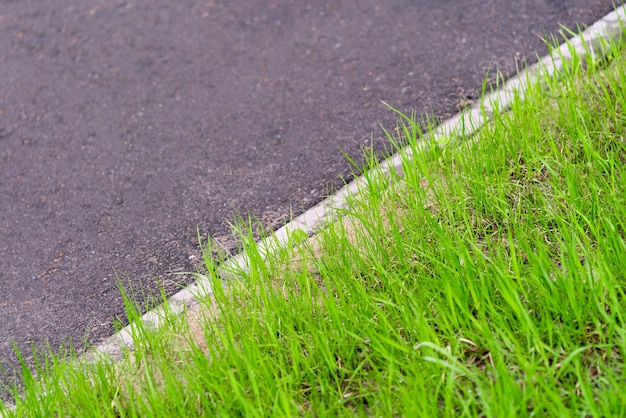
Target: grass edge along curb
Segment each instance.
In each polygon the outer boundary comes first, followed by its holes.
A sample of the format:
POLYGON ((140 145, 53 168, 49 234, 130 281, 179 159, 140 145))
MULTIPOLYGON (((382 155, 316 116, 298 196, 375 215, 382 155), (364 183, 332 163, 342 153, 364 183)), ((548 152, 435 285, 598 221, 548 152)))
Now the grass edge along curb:
MULTIPOLYGON (((494 113, 506 111, 516 95, 523 96, 528 86, 546 76, 551 76, 562 72, 566 64, 576 57, 581 58, 588 54, 597 59, 602 58, 606 52, 606 45, 626 36, 622 25, 626 20, 626 4, 603 17, 578 35, 563 43, 549 54, 508 81, 498 90, 488 94, 469 108, 447 120, 433 130, 431 141, 421 142, 421 150, 428 146, 429 142, 444 146, 448 143, 449 138, 470 136, 491 119, 494 113)), ((267 241, 257 243, 260 254, 268 254, 272 249, 288 243, 293 232, 299 230, 311 235, 335 218, 338 212, 347 207, 347 197, 357 194, 364 181, 363 175, 352 181, 337 192, 275 231, 267 241)), ((173 295, 164 303, 168 306, 160 306, 148 312, 140 318, 147 328, 159 328, 162 322, 165 310, 170 314, 182 314, 188 306, 196 303, 197 298, 208 296, 213 293, 211 280, 198 274, 196 282, 173 295)), ((87 355, 94 358, 101 354, 115 358, 120 356, 124 350, 133 350, 133 324, 130 324, 103 342, 93 347, 87 355)), ((226 261, 218 270, 219 275, 226 280, 234 278, 233 271, 247 270, 248 258, 246 253, 242 252, 226 261)), ((400 171, 402 160, 401 154, 410 159, 415 157, 413 149, 407 147, 381 163, 376 174, 386 176, 392 170, 400 171)))
MULTIPOLYGON (((431 143, 444 147, 450 138, 470 136, 485 123, 489 121, 494 113, 505 111, 515 96, 523 96, 527 86, 540 81, 542 76, 552 76, 561 72, 566 63, 576 57, 582 57, 590 53, 595 59, 602 57, 606 43, 624 35, 620 24, 624 17, 626 8, 622 6, 618 11, 612 12, 580 34, 553 51, 551 55, 545 57, 506 83, 501 89, 482 98, 482 102, 446 121, 430 134, 430 141, 423 142, 417 149, 418 153, 431 143)), ((301 230, 310 235, 325 225, 330 219, 334 219, 338 210, 345 208, 347 196, 356 194, 364 181, 361 176, 335 194, 275 232, 271 238, 258 244, 261 254, 269 254, 276 245, 280 246, 289 242, 289 238, 294 231, 301 230)), ((193 304, 196 297, 211 294, 212 290, 207 279, 199 276, 197 282, 174 295, 162 306, 143 315, 141 320, 147 328, 159 328, 165 311, 168 314, 184 312, 186 306, 193 304)), ((102 354, 116 358, 126 349, 133 350, 133 325, 131 324, 113 336, 104 343, 94 347, 89 354, 90 358, 102 354)), ((391 171, 400 169, 402 162, 400 153, 409 158, 416 156, 414 150, 407 148, 382 163, 374 175, 386 175, 391 171)), ((221 278, 232 278, 232 271, 247 267, 247 254, 243 253, 228 260, 219 270, 221 278)))

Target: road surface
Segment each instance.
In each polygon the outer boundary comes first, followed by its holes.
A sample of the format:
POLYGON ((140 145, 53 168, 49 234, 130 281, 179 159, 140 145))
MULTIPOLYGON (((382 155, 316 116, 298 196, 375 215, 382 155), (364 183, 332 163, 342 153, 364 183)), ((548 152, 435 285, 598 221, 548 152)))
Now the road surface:
POLYGON ((196 231, 216 238, 231 250, 235 247, 227 224, 236 213, 253 215, 274 227, 318 202, 352 172, 341 150, 358 160, 364 144, 383 150, 386 143, 378 122, 391 126, 395 119, 382 100, 405 112, 429 113, 440 119, 453 115, 464 103, 477 99, 485 75, 496 70, 508 75, 547 51, 543 40, 561 28, 592 23, 612 9, 612 0, 463 0, 362 0, 297 2, 282 0, 201 1, 197 0, 71 0, 0 1, 0 364, 15 365, 11 340, 23 350, 49 342, 54 350, 70 339, 80 348, 84 340, 94 344, 114 332, 113 320, 125 317, 116 279, 121 278, 137 291, 154 292, 161 284, 170 294, 192 279, 172 273, 192 270, 199 255, 196 231))

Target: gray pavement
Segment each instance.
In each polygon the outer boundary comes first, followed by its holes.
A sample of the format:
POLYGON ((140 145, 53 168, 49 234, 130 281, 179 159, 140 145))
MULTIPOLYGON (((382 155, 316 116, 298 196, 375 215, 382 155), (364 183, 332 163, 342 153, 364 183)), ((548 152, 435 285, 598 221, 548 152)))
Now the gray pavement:
POLYGON ((161 285, 170 293, 191 280, 172 273, 192 270, 199 257, 196 230, 215 237, 231 250, 236 249, 227 224, 236 212, 255 215, 274 228, 321 199, 351 173, 341 149, 358 160, 363 145, 383 149, 387 143, 377 123, 392 124, 395 116, 380 103, 380 99, 405 112, 430 112, 440 119, 453 115, 462 105, 477 99, 486 72, 508 74, 547 51, 542 40, 560 28, 592 23, 612 9, 612 1, 391 1, 299 2, 255 0, 226 2, 145 0, 125 1, 56 0, 0 3, 0 346, 0 362, 8 367, 15 363, 10 341, 25 349, 50 343, 55 350, 70 338, 80 348, 84 340, 95 344, 113 332, 113 319, 125 317, 116 279, 121 276, 137 289, 153 292, 161 285))

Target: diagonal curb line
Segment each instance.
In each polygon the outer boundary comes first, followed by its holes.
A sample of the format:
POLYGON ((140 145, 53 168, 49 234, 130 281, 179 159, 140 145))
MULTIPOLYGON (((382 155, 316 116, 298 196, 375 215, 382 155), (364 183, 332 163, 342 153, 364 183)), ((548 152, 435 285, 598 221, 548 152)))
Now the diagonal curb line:
MULTIPOLYGON (((492 118, 494 114, 508 110, 515 97, 523 97, 529 86, 545 77, 561 73, 567 63, 577 57, 582 58, 589 53, 595 58, 602 58, 606 53, 606 44, 626 37, 622 23, 626 24, 626 4, 606 15, 577 36, 562 44, 549 55, 544 57, 508 81, 498 90, 485 96, 471 107, 447 120, 437 127, 428 137, 440 146, 445 146, 449 138, 470 136, 492 118)), ((336 193, 275 231, 269 239, 258 243, 260 254, 269 254, 277 247, 289 244, 289 237, 294 230, 302 230, 311 235, 337 217, 340 211, 348 208, 348 197, 357 194, 367 180, 362 176, 346 185, 336 193)), ((161 305, 143 315, 140 319, 144 327, 159 328, 167 314, 182 315, 186 308, 197 303, 198 298, 210 296, 213 292, 210 279, 198 274, 196 282, 175 294, 161 305)), ((86 353, 87 359, 97 358, 102 355, 119 358, 125 350, 133 350, 134 346, 133 335, 137 334, 134 324, 130 324, 86 353)), ((392 172, 401 172, 403 158, 412 159, 416 157, 414 150, 420 152, 426 149, 428 141, 424 141, 413 149, 407 147, 381 163, 373 174, 387 176, 392 172)), ((218 269, 219 276, 224 279, 237 278, 236 271, 246 271, 249 267, 249 257, 243 252, 226 260, 218 269)))

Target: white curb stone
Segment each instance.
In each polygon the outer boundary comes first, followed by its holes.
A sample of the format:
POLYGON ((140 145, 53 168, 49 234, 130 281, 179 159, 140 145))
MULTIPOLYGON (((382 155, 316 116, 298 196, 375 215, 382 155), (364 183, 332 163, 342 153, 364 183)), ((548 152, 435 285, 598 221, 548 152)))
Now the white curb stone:
MULTIPOLYGON (((550 76, 563 71, 564 61, 572 61, 572 52, 581 59, 589 52, 595 58, 600 58, 605 52, 603 46, 626 36, 624 30, 626 23, 626 6, 621 6, 613 12, 609 13, 577 36, 562 44, 549 55, 544 57, 508 81, 498 90, 485 96, 482 105, 478 102, 468 109, 445 121, 433 131, 434 143, 444 145, 447 138, 470 136, 480 128, 494 113, 506 111, 516 96, 523 97, 528 85, 537 81, 546 75, 550 76)), ((337 216, 340 210, 347 209, 347 196, 357 194, 366 180, 360 176, 315 206, 274 232, 271 238, 258 244, 261 254, 271 252, 273 248, 288 244, 290 234, 296 230, 302 230, 311 235, 337 216)), ((186 307, 197 303, 197 299, 212 295, 212 285, 208 278, 199 276, 196 282, 172 296, 165 304, 143 315, 141 320, 146 327, 159 327, 162 323, 166 311, 178 315, 182 314, 186 307)), ((125 350, 133 350, 133 325, 130 324, 102 343, 94 347, 88 355, 103 354, 116 358, 125 350)), ((218 270, 218 274, 225 279, 231 279, 235 277, 232 271, 247 270, 249 260, 244 252, 229 259, 218 270)), ((377 174, 386 175, 392 170, 401 171, 402 158, 397 153, 381 163, 377 174)), ((414 157, 411 149, 407 147, 401 152, 409 158, 414 157)), ((428 144, 424 141, 418 151, 426 148, 428 144)))

